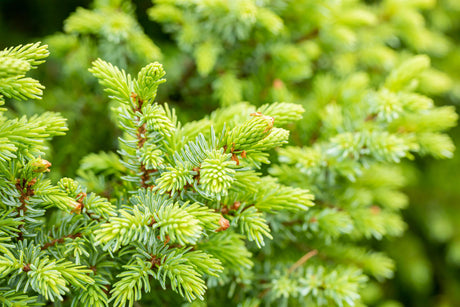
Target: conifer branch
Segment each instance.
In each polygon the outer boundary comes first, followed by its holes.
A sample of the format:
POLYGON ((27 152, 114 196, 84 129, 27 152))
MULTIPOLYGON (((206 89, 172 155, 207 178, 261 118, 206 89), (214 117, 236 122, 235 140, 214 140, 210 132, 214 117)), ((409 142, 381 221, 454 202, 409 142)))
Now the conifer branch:
MULTIPOLYGON (((5 108, 0 109, 0 303, 10 305, 36 305, 53 303, 65 306, 120 306, 140 304, 180 305, 184 300, 250 306, 266 305, 357 306, 368 303, 363 293, 368 277, 379 281, 392 277, 395 264, 385 253, 373 250, 368 242, 401 235, 406 227, 400 212, 410 202, 401 189, 407 184, 400 162, 417 156, 452 157, 455 147, 446 131, 457 124, 458 117, 453 106, 437 107, 433 98, 458 97, 454 90, 445 95, 455 82, 429 65, 434 54, 438 66, 444 53, 454 60, 455 48, 437 28, 448 25, 437 20, 444 15, 437 7, 433 14, 424 10, 432 5, 426 1, 386 1, 370 4, 364 1, 286 1, 208 1, 154 0, 148 15, 168 33, 163 53, 141 29, 130 1, 94 1, 91 9, 78 8, 65 22, 64 32, 48 38, 57 68, 63 68, 56 87, 51 81, 46 105, 58 105, 61 110, 82 110, 76 115, 68 113, 70 126, 78 127, 78 136, 62 148, 55 143, 53 171, 69 157, 76 161, 94 145, 101 146, 93 124, 79 122, 82 113, 102 131, 107 103, 99 94, 93 95, 94 79, 83 73, 93 61, 90 71, 107 94, 119 133, 103 131, 108 144, 114 145, 109 136, 119 135, 117 152, 90 153, 82 161, 77 180, 48 174, 50 163, 44 158, 52 138, 66 133, 66 119, 55 113, 16 117, 5 108), (161 101, 168 100, 180 107, 180 119, 196 117, 200 112, 209 114, 194 122, 182 123, 170 105, 156 102, 159 89, 161 101), (165 71, 157 61, 164 55, 171 86, 163 86, 165 71)), ((49 56, 47 46, 37 43, 0 50, 0 105, 7 99, 41 99, 45 87, 26 75, 49 56)), ((76 170, 72 161, 63 172, 76 170)), ((25 114, 22 106, 14 110, 25 114)))

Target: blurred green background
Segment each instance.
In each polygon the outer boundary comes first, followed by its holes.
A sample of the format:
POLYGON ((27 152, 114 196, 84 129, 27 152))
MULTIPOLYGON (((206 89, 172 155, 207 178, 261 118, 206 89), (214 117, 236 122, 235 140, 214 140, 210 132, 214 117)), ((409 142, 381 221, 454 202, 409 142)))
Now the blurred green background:
MULTIPOLYGON (((460 159, 457 153, 453 159, 439 161, 427 158, 416 158, 415 163, 407 164, 406 171, 410 179, 406 192, 410 199, 410 205, 404 212, 404 217, 409 226, 405 236, 392 241, 379 242, 391 257, 396 260, 397 270, 394 278, 386 282, 383 286, 371 285, 365 293, 370 304, 382 296, 392 301, 384 306, 460 306, 460 182, 458 174, 460 170, 460 159)), ((108 117, 100 118, 99 114, 107 113, 107 106, 103 105, 101 96, 95 95, 95 81, 78 69, 63 72, 59 57, 64 54, 52 49, 50 60, 34 74, 47 88, 42 102, 9 105, 18 112, 28 114, 45 110, 55 110, 63 113, 68 118, 71 129, 66 137, 61 137, 54 141, 51 160, 63 176, 74 176, 80 160, 88 153, 115 149, 117 130, 108 117), (77 146, 67 146, 69 142, 77 146), (94 89, 87 93, 88 88, 94 89)), ((91 0, 0 0, 0 48, 37 41, 47 41, 46 37, 62 31, 64 20, 79 6, 90 8, 91 0)), ((424 16, 435 31, 443 32, 454 44, 449 53, 441 57, 432 56, 433 66, 448 74, 454 82, 451 92, 434 98, 437 105, 455 105, 458 113, 460 100, 460 5, 455 6, 455 0, 438 2, 435 8, 424 12, 424 16)), ((134 7, 138 21, 145 33, 163 50, 174 43, 171 36, 162 31, 162 27, 149 19, 145 11, 153 5, 150 0, 135 0, 134 7)), ((197 115, 186 112, 194 106, 187 105, 179 94, 166 97, 184 111, 180 116, 192 118, 197 115)), ((456 127, 449 132, 458 148, 460 142, 460 128, 456 127)), ((362 1, 370 4, 380 1, 362 1)))

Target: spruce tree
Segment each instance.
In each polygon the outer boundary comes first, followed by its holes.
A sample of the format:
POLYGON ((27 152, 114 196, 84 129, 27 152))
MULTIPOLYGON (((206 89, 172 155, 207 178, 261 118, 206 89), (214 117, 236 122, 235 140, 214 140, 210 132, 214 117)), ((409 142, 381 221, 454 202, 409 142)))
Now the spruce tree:
MULTIPOLYGON (((48 302, 73 306, 178 305, 182 304, 205 305, 362 306, 372 302, 368 293, 377 282, 393 277, 394 263, 374 242, 402 235, 406 227, 400 213, 408 204, 408 197, 400 191, 409 181, 400 162, 418 157, 452 158, 455 146, 445 132, 456 125, 457 117, 453 106, 436 107, 432 96, 444 94, 453 87, 448 76, 430 66, 430 56, 444 56, 451 49, 448 38, 426 26, 422 12, 434 5, 429 1, 386 1, 367 3, 356 1, 192 1, 156 0, 148 13, 176 42, 155 45, 138 26, 131 1, 95 1, 92 9, 79 9, 65 21, 65 33, 47 38, 66 79, 75 76, 74 82, 63 81, 50 90, 49 100, 58 103, 58 97, 74 97, 62 105, 71 109, 80 95, 95 103, 88 123, 79 134, 87 142, 98 128, 96 144, 103 134, 119 136, 115 150, 90 153, 77 142, 66 146, 68 155, 84 156, 74 179, 60 178, 46 158, 49 139, 67 131, 65 120, 55 112, 17 118, 8 109, 2 109, 0 132, 3 140, 0 155, 1 175, 0 248, 0 299, 4 305, 37 305, 48 302), (117 127, 106 129, 109 117, 117 127), (166 70, 155 59, 165 63, 166 70)), ((41 98, 43 85, 23 75, 48 57, 47 47, 37 43, 4 49, 0 54, 0 92, 8 98, 19 100, 41 98)), ((68 143, 63 136, 56 145, 68 143)), ((56 159, 63 159, 57 146, 56 159)))
MULTIPOLYGON (((2 297, 6 304, 33 302, 35 298, 25 293, 40 294, 38 302, 63 300, 64 295, 70 295, 72 306, 105 305, 110 301, 115 306, 132 305, 152 289, 150 278, 157 279, 157 287, 169 287, 189 301, 204 297, 206 287, 203 276, 213 277, 220 281, 247 273, 253 264, 244 240, 253 241, 260 247, 271 237, 266 214, 282 211, 306 211, 312 204, 312 195, 306 190, 284 186, 256 171, 262 163, 268 163, 267 150, 287 142, 288 131, 275 125, 274 118, 279 112, 291 114, 278 121, 279 126, 300 118, 302 107, 287 103, 264 107, 264 114, 257 110, 228 119, 229 112, 215 113, 212 119, 213 125, 197 128, 195 124, 181 126, 172 110, 166 105, 159 105, 154 102, 158 86, 165 81, 165 73, 159 63, 148 64, 133 78, 108 62, 96 60, 91 70, 119 106, 114 110, 123 135, 120 139, 119 160, 114 152, 88 156, 82 164, 87 172, 112 172, 109 196, 111 201, 89 192, 75 180, 63 178, 54 186, 44 176, 52 164, 41 157, 44 149, 43 141, 66 130, 63 119, 57 115, 46 113, 36 118, 4 120, 1 133, 5 135, 2 156, 2 195, 5 200, 2 207, 2 254, 1 259, 2 297), (267 193, 276 190, 284 192, 280 194, 267 193)), ((40 62, 47 54, 46 46, 35 44, 3 50, 5 65, 2 87, 4 95, 15 98, 36 97, 41 94, 41 85, 33 79, 24 78, 21 74, 40 62)), ((168 299, 154 294, 152 300, 168 299)))

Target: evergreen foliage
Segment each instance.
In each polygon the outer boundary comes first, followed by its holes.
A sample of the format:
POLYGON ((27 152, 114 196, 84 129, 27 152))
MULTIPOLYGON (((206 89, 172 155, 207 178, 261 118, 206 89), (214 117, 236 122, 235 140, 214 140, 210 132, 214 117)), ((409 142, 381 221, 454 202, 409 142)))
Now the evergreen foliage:
MULTIPOLYGON (((151 278, 156 279, 163 288, 169 287, 188 300, 203 299, 206 287, 203 276, 212 276, 219 279, 225 265, 226 275, 233 276, 242 270, 241 265, 248 269, 252 266, 251 256, 238 230, 250 241, 255 241, 259 247, 265 244, 264 237, 271 238, 265 212, 286 211, 306 211, 312 204, 312 195, 306 190, 285 188, 275 181, 256 172, 267 159, 266 151, 287 141, 288 131, 274 127, 274 119, 265 105, 265 116, 260 111, 223 123, 216 114, 214 122, 221 132, 216 133, 212 127, 199 133, 182 128, 172 109, 154 102, 158 85, 164 82, 165 72, 159 63, 146 65, 135 78, 107 62, 98 59, 90 69, 118 105, 115 111, 122 134, 120 138, 120 160, 104 153, 87 157, 84 171, 96 177, 96 172, 104 172, 103 165, 93 168, 98 161, 112 159, 105 165, 119 164, 120 176, 112 178, 110 200, 96 196, 73 179, 63 178, 54 186, 44 176, 52 164, 42 158, 43 146, 40 141, 67 130, 61 117, 47 114, 29 120, 21 118, 25 131, 16 130, 12 138, 4 138, 6 150, 2 157, 2 234, 6 235, 2 241, 1 271, 3 283, 3 298, 14 304, 29 292, 41 295, 39 301, 57 301, 70 294, 73 305, 105 305, 110 301, 116 306, 131 305, 151 290, 151 278), (284 194, 266 202, 258 187, 263 184, 265 188, 286 190, 284 194), (241 260, 235 263, 222 256, 225 249, 241 260), (18 295, 10 295, 15 288, 18 295)), ((46 47, 36 44, 6 50, 5 55, 17 60, 21 58, 33 62, 46 56, 46 47), (37 49, 30 56, 27 48, 37 49)), ((36 91, 42 87, 35 81, 36 89, 18 88, 13 79, 4 79, 6 94, 36 91)), ((17 120, 5 120, 2 131, 6 135, 17 120)), ((284 109, 300 110, 298 106, 284 103, 284 109)), ((292 118, 286 117, 287 121, 300 118, 294 111, 292 118)), ((19 74, 12 66, 8 71, 19 74)))
MULTIPOLYGON (((397 266, 407 265, 407 277, 413 273, 409 257, 398 252, 406 243, 414 250, 421 249, 412 234, 390 244, 386 239, 402 236, 407 227, 400 212, 409 205, 408 196, 401 191, 411 180, 401 162, 427 157, 452 158, 456 147, 446 131, 456 126, 458 117, 453 106, 436 106, 435 100, 458 97, 458 77, 441 59, 454 59, 458 47, 445 32, 454 22, 458 7, 446 0, 436 7, 434 1, 252 1, 197 1, 155 0, 147 13, 175 42, 149 39, 137 21, 131 1, 95 0, 90 9, 79 8, 64 23, 64 32, 48 37, 51 67, 63 67, 54 79, 56 84, 43 97, 69 118, 70 136, 53 141, 56 157, 49 149, 49 140, 67 132, 66 120, 57 113, 41 112, 42 106, 11 104, 26 116, 19 117, 3 107, 0 112, 0 301, 5 305, 107 306, 160 305, 214 306, 220 304, 240 306, 365 306, 383 302, 377 284, 393 277, 396 265, 377 242, 384 241, 397 266), (44 155, 68 164, 53 173, 44 155), (62 172, 77 178, 60 178, 62 172), (90 115, 81 118, 77 109, 90 115)), ((0 104, 6 99, 41 99, 43 85, 24 74, 40 65, 48 55, 48 46, 38 43, 4 49, 0 54, 0 104)), ((453 264, 457 259, 455 234, 448 253, 453 264)), ((420 267, 423 257, 416 256, 414 263, 420 267)))

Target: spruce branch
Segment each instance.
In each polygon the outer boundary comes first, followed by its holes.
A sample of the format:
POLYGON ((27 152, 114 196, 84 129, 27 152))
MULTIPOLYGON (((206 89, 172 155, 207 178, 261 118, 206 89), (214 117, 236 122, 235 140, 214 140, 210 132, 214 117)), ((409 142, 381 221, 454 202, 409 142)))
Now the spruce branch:
MULTIPOLYGON (((24 76, 30 69, 34 69, 38 65, 44 62, 44 60, 49 54, 47 47, 47 45, 43 45, 39 42, 34 44, 21 45, 4 49, 0 53, 0 93, 9 98, 13 98, 18 100, 35 99, 41 99, 43 92, 44 86, 40 84, 37 80, 30 78, 24 76)), ((0 95, 0 104, 1 106, 4 102, 3 96, 0 95)))
POLYGON ((37 301, 38 297, 34 296, 29 296, 25 293, 20 292, 15 290, 9 290, 4 288, 0 288, 0 301, 3 305, 8 306, 42 306, 45 304, 44 303, 37 301))
MULTIPOLYGON (((101 84, 105 87, 105 91, 111 95, 110 97, 121 102, 122 103, 126 103, 127 101, 131 101, 131 88, 132 79, 130 75, 125 73, 124 71, 113 65, 100 59, 93 62, 93 66, 90 70, 91 73, 99 79, 101 84)), ((137 107, 137 105, 133 105, 133 107, 137 107)))
MULTIPOLYGON (((65 21, 65 33, 49 38, 65 80, 59 87, 51 87, 47 100, 65 110, 70 106, 66 102, 91 101, 90 105, 71 104, 100 123, 104 115, 98 97, 91 96, 92 82, 83 72, 89 62, 98 57, 90 70, 112 99, 113 119, 120 130, 118 153, 104 152, 84 157, 77 181, 48 174, 50 167, 45 157, 51 139, 66 132, 65 119, 53 113, 16 118, 5 109, 0 110, 0 303, 36 305, 36 301, 52 301, 60 305, 93 306, 152 304, 176 305, 201 298, 207 305, 356 306, 372 304, 364 294, 367 276, 379 281, 391 277, 395 264, 383 253, 370 249, 371 241, 401 235, 405 228, 400 210, 408 205, 408 197, 401 192, 406 183, 400 162, 418 155, 451 158, 456 147, 445 131, 455 126, 458 118, 453 107, 436 107, 437 100, 456 98, 455 73, 450 76, 430 67, 430 55, 435 57, 434 65, 450 70, 442 56, 455 63, 456 48, 444 31, 454 32, 455 9, 445 12, 446 4, 435 6, 429 1, 257 1, 202 1, 156 0, 148 13, 177 44, 165 44, 164 54, 171 84, 163 87, 165 71, 156 61, 162 54, 137 23, 131 1, 94 1, 92 9, 80 8, 65 21), (210 113, 219 103, 223 107, 195 122, 183 123, 167 104, 154 102, 158 97, 180 107, 180 119, 196 117, 200 112, 210 113), (143 66, 137 74, 126 73, 143 66), (290 147, 278 149, 290 141, 290 147)), ((0 50, 0 105, 7 98, 21 99, 40 98, 44 87, 26 74, 47 58, 47 47, 37 43, 0 50)), ((63 150, 75 155, 86 150, 86 142, 100 145, 90 125, 78 125, 78 131, 85 143, 66 144, 63 150)), ((455 259, 455 245, 446 241, 450 260, 455 259)), ((57 150, 52 170, 64 159, 57 150)), ((69 114, 71 126, 79 118, 69 114)))
POLYGON ((45 59, 49 56, 48 45, 41 45, 41 42, 37 42, 25 45, 21 45, 14 47, 10 47, 0 51, 0 57, 11 58, 27 61, 30 65, 30 68, 35 68, 40 64, 44 63, 45 59))

